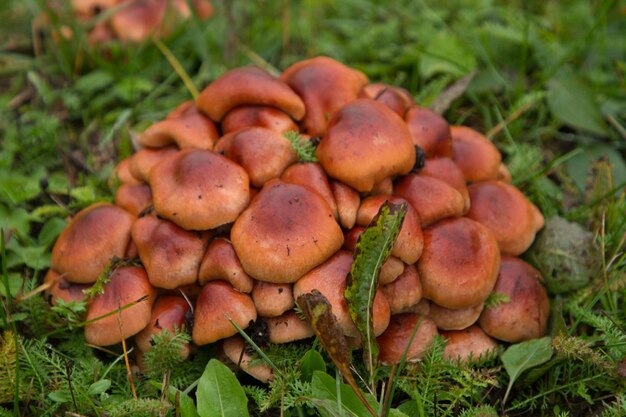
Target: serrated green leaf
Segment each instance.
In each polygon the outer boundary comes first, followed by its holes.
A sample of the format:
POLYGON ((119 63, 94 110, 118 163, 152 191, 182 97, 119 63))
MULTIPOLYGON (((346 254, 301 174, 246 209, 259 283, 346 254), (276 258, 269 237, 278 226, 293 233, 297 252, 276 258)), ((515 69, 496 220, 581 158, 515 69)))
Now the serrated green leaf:
POLYGON ((363 342, 363 360, 370 373, 370 380, 373 376, 373 371, 376 365, 378 353, 378 347, 374 333, 373 318, 373 308, 374 300, 378 286, 378 278, 382 266, 390 254, 403 222, 407 209, 407 203, 396 204, 386 201, 380 208, 377 214, 359 238, 354 253, 354 259, 351 270, 347 276, 345 295, 351 317, 357 328, 363 342))
POLYGON ((550 336, 537 339, 533 339, 510 346, 501 356, 502 362, 510 380, 503 402, 504 404, 508 396, 513 385, 520 375, 525 371, 549 361, 553 354, 550 336))
POLYGON ((207 365, 199 381, 197 392, 197 411, 200 417, 245 417, 249 416, 247 405, 248 400, 241 385, 232 371, 219 361, 215 359, 211 359, 207 365))

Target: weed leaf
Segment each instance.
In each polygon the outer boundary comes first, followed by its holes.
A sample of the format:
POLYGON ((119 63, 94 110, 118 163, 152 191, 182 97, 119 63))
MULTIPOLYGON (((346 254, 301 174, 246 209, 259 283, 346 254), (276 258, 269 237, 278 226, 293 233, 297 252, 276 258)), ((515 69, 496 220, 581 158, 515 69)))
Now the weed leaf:
POLYGON ((243 389, 236 377, 230 369, 216 359, 211 359, 207 365, 204 372, 199 381, 197 393, 197 410, 200 417, 242 417, 249 416, 247 405, 248 401, 243 389))
POLYGON ((544 337, 539 339, 535 339, 519 343, 511 346, 502 354, 501 359, 506 371, 509 376, 510 380, 503 402, 506 403, 507 398, 514 383, 523 372, 527 370, 540 365, 548 361, 552 356, 551 337, 544 337))
POLYGON ((299 366, 301 375, 301 379, 304 381, 311 382, 314 372, 317 371, 326 372, 326 365, 324 360, 321 354, 315 350, 311 349, 305 353, 300 361, 300 365, 299 366))

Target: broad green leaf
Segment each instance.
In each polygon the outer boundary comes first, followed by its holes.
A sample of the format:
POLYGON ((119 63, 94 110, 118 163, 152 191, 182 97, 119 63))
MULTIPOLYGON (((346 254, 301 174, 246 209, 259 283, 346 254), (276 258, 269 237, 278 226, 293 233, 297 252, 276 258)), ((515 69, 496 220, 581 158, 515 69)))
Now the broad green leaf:
POLYGON ((48 398, 57 403, 65 403, 71 401, 71 396, 69 390, 65 389, 61 389, 59 390, 53 391, 48 394, 48 398))
POLYGON ((591 166, 596 163, 599 158, 603 157, 607 157, 611 166, 611 170, 613 185, 616 186, 623 184, 626 180, 626 162, 620 153, 615 148, 603 144, 597 143, 592 146, 583 148, 583 151, 567 161, 566 166, 568 173, 580 190, 585 190, 591 166))
POLYGON ((310 382, 312 378, 315 371, 326 372, 326 364, 321 354, 315 350, 310 349, 303 355, 300 361, 299 365, 301 377, 302 381, 310 382))
POLYGON ((200 417, 196 409, 196 406, 192 398, 187 394, 175 388, 170 386, 168 389, 168 397, 170 402, 176 406, 180 413, 180 417, 200 417))
MULTIPOLYGON (((7 277, 8 279, 8 284, 9 290, 11 297, 15 297, 18 293, 22 287, 24 280, 20 274, 16 273, 8 273, 7 277)), ((5 285, 2 282, 0 285, 0 295, 7 297, 5 285)))
POLYGON ((19 208, 10 209, 1 204, 0 205, 0 227, 5 231, 5 236, 8 230, 12 230, 21 236, 28 235, 30 228, 30 222, 33 220, 31 215, 26 210, 19 208))
POLYGON ((100 395, 100 394, 105 392, 109 389, 111 385, 111 381, 107 379, 103 379, 98 381, 97 381, 90 385, 87 391, 88 394, 93 396, 100 395))
POLYGON ((225 365, 215 359, 211 359, 207 365, 203 374, 200 379, 197 391, 197 410, 200 417, 249 417, 247 405, 248 400, 239 382, 233 372, 225 365))
POLYGON ((58 217, 54 217, 47 221, 42 228, 38 236, 38 240, 40 244, 46 246, 52 244, 67 225, 67 221, 58 217))
POLYGON ((607 135, 607 128, 601 115, 600 108, 594 98, 593 94, 582 80, 572 73, 565 73, 552 78, 548 83, 548 104, 551 111, 554 116, 563 123, 584 131, 590 132, 599 135, 607 135))
POLYGON ((504 404, 514 383, 523 372, 527 370, 540 365, 548 361, 552 356, 553 352, 550 337, 544 337, 539 339, 533 339, 510 346, 501 356, 502 362, 506 371, 509 376, 510 380, 503 402, 504 404))
POLYGON ((437 73, 450 74, 457 76, 464 76, 475 68, 477 64, 474 55, 462 43, 456 36, 444 32, 440 32, 431 38, 430 42, 420 56, 420 62, 419 64, 420 72, 425 78, 429 78, 437 73))
MULTIPOLYGON (((311 383, 312 396, 317 399, 330 400, 335 410, 339 411, 338 408, 339 400, 337 396, 336 380, 331 376, 323 372, 315 371, 311 383)), ((342 408, 346 411, 355 416, 360 417, 369 415, 368 410, 355 392, 348 384, 340 383, 339 393, 340 392, 342 408)), ((332 415, 326 410, 319 410, 321 415, 332 415)))
POLYGON ((348 304, 350 315, 360 334, 363 345, 363 360, 370 373, 370 381, 377 361, 378 350, 373 323, 373 308, 374 300, 378 286, 378 277, 383 263, 388 259, 403 222, 407 209, 407 203, 395 204, 386 201, 380 208, 377 214, 359 238, 354 253, 354 260, 346 282, 345 298, 348 304))
POLYGON ((32 199, 38 196, 40 192, 39 180, 41 173, 33 173, 29 175, 23 175, 17 172, 6 170, 0 170, 0 201, 11 204, 19 204, 32 199))

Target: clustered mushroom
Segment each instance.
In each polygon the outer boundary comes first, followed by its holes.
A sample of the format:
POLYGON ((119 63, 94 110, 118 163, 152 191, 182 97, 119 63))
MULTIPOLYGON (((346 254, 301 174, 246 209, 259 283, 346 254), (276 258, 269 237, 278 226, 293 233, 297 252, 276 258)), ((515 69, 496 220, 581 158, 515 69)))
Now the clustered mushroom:
POLYGON ((270 343, 286 343, 314 336, 313 330, 294 310, 298 296, 315 290, 325 296, 351 346, 360 346, 359 334, 350 317, 344 293, 358 238, 384 202, 408 203, 406 216, 388 260, 384 263, 372 309, 382 364, 398 363, 406 350, 409 362, 419 360, 438 333, 447 339, 446 357, 464 361, 492 351, 500 341, 512 343, 544 335, 550 306, 539 272, 519 258, 544 224, 540 211, 509 181, 499 152, 487 138, 469 127, 449 126, 441 116, 416 104, 406 91, 385 84, 369 84, 364 74, 324 56, 296 63, 276 78, 257 67, 231 69, 207 87, 194 102, 185 103, 140 135, 141 149, 117 165, 114 178, 120 183, 114 205, 102 203, 84 209, 74 217, 55 244, 49 275, 51 298, 78 299, 81 289, 94 283, 111 258, 139 258, 140 264, 115 269, 102 294, 89 299, 87 319, 119 311, 86 326, 87 341, 96 345, 111 345, 134 335, 139 352, 150 350, 150 337, 163 329, 188 328, 195 346, 221 342, 225 355, 257 379, 271 380, 272 371, 252 359, 235 327, 263 329, 270 343), (302 162, 284 133, 294 129, 316 149, 317 162, 302 162), (121 306, 145 296, 146 300, 121 311, 121 306), (487 302, 492 293, 499 293, 500 303, 487 302))

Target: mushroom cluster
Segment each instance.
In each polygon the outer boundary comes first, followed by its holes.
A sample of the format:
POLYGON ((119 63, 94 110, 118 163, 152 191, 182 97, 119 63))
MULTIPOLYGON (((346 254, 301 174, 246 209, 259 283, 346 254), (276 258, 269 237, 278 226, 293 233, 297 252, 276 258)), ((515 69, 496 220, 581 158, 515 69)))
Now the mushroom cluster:
MULTIPOLYGON (((187 0, 71 0, 70 5, 71 11, 79 22, 88 22, 95 21, 94 26, 90 28, 88 38, 90 44, 97 44, 117 39, 123 42, 139 43, 154 35, 161 36, 169 34, 180 20, 188 19, 194 13, 199 19, 204 20, 213 14, 213 7, 209 0, 191 0, 188 4, 187 0)), ((63 13, 65 5, 57 0, 48 1, 48 7, 58 13, 63 13)), ((72 31, 68 26, 63 26, 59 34, 69 39, 72 35, 72 31)))
POLYGON ((264 329, 269 343, 279 344, 312 337, 314 332, 294 309, 298 296, 316 290, 325 296, 351 345, 359 347, 358 332, 350 317, 344 293, 358 238, 384 202, 407 203, 408 211, 390 256, 382 268, 374 304, 374 324, 382 364, 398 363, 416 326, 420 326, 408 350, 409 361, 417 361, 438 333, 447 338, 446 357, 465 360, 493 350, 497 340, 512 343, 544 335, 550 306, 540 273, 518 257, 527 249, 544 222, 541 212, 514 186, 498 151, 486 137, 469 127, 450 126, 439 114, 417 105, 405 90, 385 84, 370 84, 365 74, 324 56, 295 63, 276 78, 258 67, 231 69, 204 89, 196 101, 184 103, 139 135, 140 150, 117 165, 115 205, 102 203, 84 209, 74 217, 55 243, 48 277, 50 301, 84 298, 82 290, 92 285, 113 258, 137 258, 141 261, 115 269, 101 294, 88 300, 88 320, 118 311, 85 326, 88 343, 109 346, 133 335, 138 352, 150 350, 150 338, 159 331, 187 327, 196 346, 222 341, 224 353, 251 375, 267 382, 272 371, 252 362, 235 327, 264 329), (293 137, 315 150, 316 162, 301 162, 293 137), (122 308, 138 298, 144 301, 122 308))

